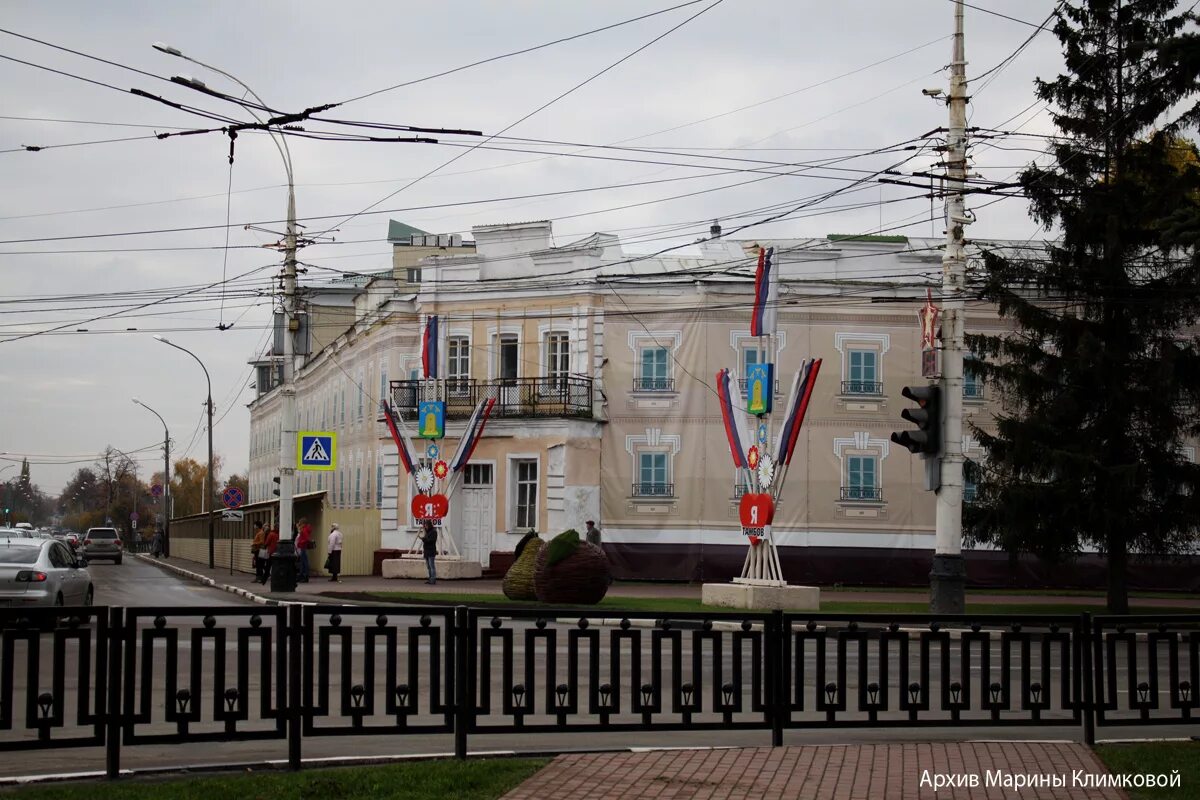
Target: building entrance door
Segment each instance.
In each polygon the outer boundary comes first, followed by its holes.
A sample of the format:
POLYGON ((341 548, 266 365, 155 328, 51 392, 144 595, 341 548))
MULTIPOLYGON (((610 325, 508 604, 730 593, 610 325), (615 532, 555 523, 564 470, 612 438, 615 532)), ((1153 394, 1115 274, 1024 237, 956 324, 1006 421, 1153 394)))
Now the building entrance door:
POLYGON ((489 565, 495 523, 493 469, 491 464, 468 464, 464 478, 462 517, 462 559, 476 561, 485 567, 489 565))

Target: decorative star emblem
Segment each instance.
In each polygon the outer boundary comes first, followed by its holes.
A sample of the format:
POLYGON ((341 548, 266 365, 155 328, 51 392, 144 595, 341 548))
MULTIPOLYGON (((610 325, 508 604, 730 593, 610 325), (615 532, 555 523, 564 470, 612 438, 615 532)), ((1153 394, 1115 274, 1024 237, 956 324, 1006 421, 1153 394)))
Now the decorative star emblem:
POLYGON ((433 459, 437 459, 439 455, 440 451, 439 447, 435 444, 430 444, 427 448, 427 454, 429 458, 433 459))
POLYGON ((773 481, 775 474, 775 464, 772 458, 769 454, 763 454, 760 459, 757 469, 760 486, 764 489, 769 489, 773 481))
POLYGON ((434 473, 428 466, 422 466, 416 472, 414 476, 417 487, 422 493, 426 493, 432 489, 434 484, 434 473))
POLYGON ((747 454, 747 463, 751 469, 756 469, 758 466, 760 458, 760 453, 757 445, 751 445, 747 454))
POLYGON ((445 479, 449 470, 447 463, 443 460, 439 460, 434 464, 433 471, 434 475, 439 479, 445 479))
POLYGON ((758 427, 758 440, 761 445, 766 445, 769 433, 767 425, 765 423, 761 423, 758 427))

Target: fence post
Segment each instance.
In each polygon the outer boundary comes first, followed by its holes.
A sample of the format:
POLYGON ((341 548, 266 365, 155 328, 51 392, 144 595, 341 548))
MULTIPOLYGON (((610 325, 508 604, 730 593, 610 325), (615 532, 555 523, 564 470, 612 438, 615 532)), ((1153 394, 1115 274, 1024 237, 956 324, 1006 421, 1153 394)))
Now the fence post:
POLYGON ((305 632, 302 615, 303 609, 299 604, 292 604, 287 608, 286 640, 288 663, 288 683, 287 687, 288 697, 287 726, 288 750, 288 767, 290 771, 300 771, 302 763, 302 723, 304 711, 302 707, 302 679, 301 658, 305 632))
POLYGON ((474 692, 468 680, 468 663, 470 654, 469 615, 467 607, 459 605, 455 608, 453 637, 455 646, 454 653, 454 737, 455 757, 459 759, 467 759, 467 738, 470 715, 470 706, 474 700, 474 692))
POLYGON ((1092 649, 1094 633, 1091 614, 1085 611, 1081 616, 1081 671, 1082 711, 1085 743, 1089 745, 1095 745, 1095 711, 1093 673, 1094 666, 1092 649))
POLYGON ((771 717, 771 741, 773 747, 783 746, 783 725, 786 706, 784 672, 786 666, 784 652, 785 621, 781 610, 774 610, 767 626, 768 680, 769 706, 771 717))
POLYGON ((119 777, 121 739, 123 735, 122 724, 122 699, 124 627, 123 618, 123 609, 118 607, 110 607, 109 612, 106 668, 107 672, 107 687, 96 687, 106 692, 105 721, 105 766, 107 779, 114 780, 119 777))

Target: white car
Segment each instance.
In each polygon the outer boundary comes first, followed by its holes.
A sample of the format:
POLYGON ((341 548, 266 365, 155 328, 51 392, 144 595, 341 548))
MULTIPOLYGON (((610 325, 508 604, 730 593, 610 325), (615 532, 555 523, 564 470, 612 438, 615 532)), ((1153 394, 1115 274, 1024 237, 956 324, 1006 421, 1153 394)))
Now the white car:
POLYGON ((19 535, 28 532, 0 528, 0 607, 59 606, 91 606, 94 599, 94 587, 85 559, 78 559, 64 543, 51 539, 34 538, 19 535))

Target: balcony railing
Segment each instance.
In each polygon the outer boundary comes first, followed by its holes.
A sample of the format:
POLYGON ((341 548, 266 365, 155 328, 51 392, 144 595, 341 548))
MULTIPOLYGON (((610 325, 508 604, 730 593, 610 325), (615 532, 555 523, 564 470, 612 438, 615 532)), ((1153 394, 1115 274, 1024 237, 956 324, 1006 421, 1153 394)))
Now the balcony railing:
POLYGON ((882 501, 882 491, 880 487, 860 486, 842 486, 840 492, 840 499, 843 501, 857 501, 861 500, 872 501, 882 501))
POLYGON ((673 378, 646 377, 633 377, 632 392, 675 392, 675 383, 673 378))
POLYGON ((391 393, 394 405, 401 414, 410 418, 416 414, 419 401, 442 400, 446 402, 446 418, 461 419, 469 417, 481 399, 495 398, 496 402, 491 414, 492 418, 515 417, 569 417, 592 418, 593 387, 591 378, 572 376, 545 377, 479 381, 463 379, 439 380, 409 380, 391 381, 391 393))
POLYGON ((982 381, 964 381, 963 388, 963 398, 979 400, 984 398, 984 386, 982 381))
POLYGON ((635 497, 651 497, 674 498, 674 483, 650 482, 637 482, 632 484, 632 495, 635 497))
POLYGON ((872 381, 850 380, 852 381, 841 381, 841 395, 856 395, 879 396, 883 395, 883 383, 872 381))

